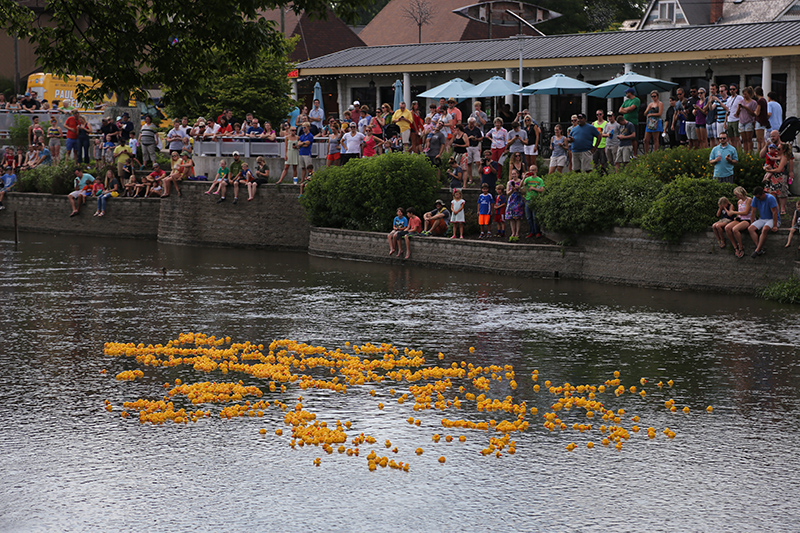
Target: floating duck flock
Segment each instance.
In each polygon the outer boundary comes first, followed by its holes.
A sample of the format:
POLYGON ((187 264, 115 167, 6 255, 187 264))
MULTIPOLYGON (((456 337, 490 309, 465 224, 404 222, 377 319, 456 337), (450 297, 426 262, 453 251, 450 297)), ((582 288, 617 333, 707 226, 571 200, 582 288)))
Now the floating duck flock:
MULTIPOLYGON (((314 446, 329 455, 336 453, 365 458, 369 471, 385 468, 409 472, 412 450, 402 450, 387 439, 382 444, 365 428, 353 429, 352 421, 323 421, 305 407, 301 395, 292 406, 277 398, 291 387, 301 390, 323 389, 346 395, 349 388, 390 385, 389 397, 400 405, 413 402, 412 412, 431 410, 456 414, 441 418, 442 433, 432 434, 433 449, 441 449, 440 441, 464 444, 468 439, 480 439, 486 444, 479 454, 499 458, 517 453, 514 435, 531 429, 531 422, 550 432, 576 431, 585 442, 585 448, 592 450, 597 443, 621 451, 626 442, 640 434, 642 438, 657 439, 656 427, 641 428, 640 417, 606 405, 625 394, 647 397, 645 376, 626 389, 617 370, 604 384, 554 384, 547 380, 540 385, 539 371, 534 369, 530 376, 517 376, 512 365, 479 366, 463 361, 441 366, 427 362, 421 351, 385 344, 350 345, 332 350, 291 340, 274 340, 269 345, 232 342, 230 337, 208 336, 202 333, 183 333, 165 344, 105 343, 104 350, 108 356, 134 358, 141 366, 159 368, 191 367, 198 373, 249 376, 263 382, 264 386, 244 385, 243 381, 183 383, 180 379, 162 385, 166 392, 162 398, 124 402, 120 409, 105 400, 105 411, 118 412, 123 419, 138 416, 139 424, 190 424, 215 415, 226 421, 236 417, 263 418, 267 409, 280 409, 288 434, 279 426, 273 433, 294 449, 314 446), (544 412, 524 401, 515 404, 513 396, 491 397, 492 384, 504 382, 515 392, 521 385, 541 394, 544 412), (501 420, 469 421, 471 410, 495 414, 501 420), (409 455, 408 461, 394 460, 409 455), (569 425, 567 419, 579 419, 569 425)), ((119 372, 115 379, 128 382, 145 377, 144 371, 137 369, 119 372)), ((690 406, 678 407, 673 399, 666 399, 663 406, 670 412, 690 414, 690 406)), ((671 380, 655 383, 656 390, 666 397, 675 383, 671 380)), ((661 432, 668 441, 676 438, 676 433, 666 426, 661 432)), ((406 422, 419 428, 423 422, 411 413, 406 422)), ((572 452, 580 446, 570 441, 565 450, 572 452)), ((413 453, 421 457, 426 451, 418 446, 413 453)), ((316 456, 312 463, 319 467, 323 460, 316 456)), ((262 427, 258 432, 265 438, 268 430, 262 427)), ((446 464, 446 456, 440 455, 438 463, 446 464)), ((385 406, 381 401, 374 407, 382 411, 385 406)), ((377 396, 374 387, 368 395, 377 396)))

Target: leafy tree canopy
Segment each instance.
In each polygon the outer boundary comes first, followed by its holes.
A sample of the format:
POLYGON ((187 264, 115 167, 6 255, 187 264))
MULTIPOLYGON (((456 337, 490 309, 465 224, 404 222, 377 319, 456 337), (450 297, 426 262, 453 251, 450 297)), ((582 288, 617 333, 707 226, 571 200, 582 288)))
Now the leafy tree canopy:
POLYGON ((191 0, 46 0, 43 14, 35 12, 13 0, 0 0, 0 23, 7 32, 31 40, 42 67, 58 75, 81 74, 89 76, 98 82, 98 86, 82 88, 81 98, 97 100, 109 92, 117 93, 119 102, 126 102, 132 96, 145 97, 145 88, 162 85, 189 91, 202 79, 212 73, 220 60, 243 67, 254 66, 263 50, 280 50, 283 45, 281 36, 273 23, 259 16, 259 11, 290 6, 297 13, 304 11, 313 17, 324 18, 328 7, 346 21, 356 20, 360 9, 369 4, 368 0, 191 0))
POLYGON ((247 113, 251 113, 262 122, 268 119, 276 128, 296 104, 290 97, 291 85, 286 73, 293 67, 286 58, 292 44, 285 41, 281 49, 264 50, 258 54, 257 61, 252 67, 225 62, 219 52, 213 64, 215 68, 203 80, 198 79, 190 91, 169 86, 164 86, 164 101, 171 116, 208 117, 216 118, 225 109, 230 109, 236 117, 243 118, 247 113))

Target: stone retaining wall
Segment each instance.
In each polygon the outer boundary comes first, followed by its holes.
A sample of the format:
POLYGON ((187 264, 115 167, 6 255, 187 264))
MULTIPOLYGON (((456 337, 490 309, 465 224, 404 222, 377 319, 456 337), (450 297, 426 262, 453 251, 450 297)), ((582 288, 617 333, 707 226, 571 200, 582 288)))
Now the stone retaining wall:
POLYGON ((20 230, 49 233, 149 239, 155 240, 158 236, 158 229, 161 200, 155 199, 112 198, 108 200, 105 217, 92 217, 97 207, 97 199, 88 199, 75 217, 70 217, 71 209, 67 196, 35 193, 9 193, 4 200, 5 210, 0 211, 0 230, 14 230, 14 212, 16 211, 20 230))
MULTIPOLYGON (((745 293, 753 293, 770 282, 800 275, 800 253, 794 245, 791 249, 782 248, 786 238, 785 230, 769 238, 767 254, 756 259, 735 257, 730 247, 720 250, 712 233, 691 236, 682 243, 673 245, 654 239, 641 230, 634 228, 618 228, 602 234, 580 238, 575 246, 515 244, 428 237, 412 238, 412 258, 408 261, 388 256, 388 245, 384 234, 312 227, 309 245, 310 255, 391 263, 406 263, 448 269, 482 271, 507 275, 568 278, 646 287, 686 290, 703 290, 745 293)), ((750 241, 745 248, 751 251, 754 247, 750 241)))

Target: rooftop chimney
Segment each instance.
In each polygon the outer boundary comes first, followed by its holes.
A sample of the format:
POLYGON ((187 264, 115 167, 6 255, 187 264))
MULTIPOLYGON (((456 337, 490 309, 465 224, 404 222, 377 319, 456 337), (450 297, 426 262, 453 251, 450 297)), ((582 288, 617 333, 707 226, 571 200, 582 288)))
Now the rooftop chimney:
POLYGON ((722 18, 723 10, 723 0, 710 0, 710 24, 715 24, 722 18))

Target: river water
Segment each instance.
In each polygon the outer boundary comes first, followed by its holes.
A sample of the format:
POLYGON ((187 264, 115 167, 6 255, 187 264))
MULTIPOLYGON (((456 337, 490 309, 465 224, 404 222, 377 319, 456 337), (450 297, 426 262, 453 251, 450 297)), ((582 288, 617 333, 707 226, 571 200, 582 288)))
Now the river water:
MULTIPOLYGON (((154 243, 23 234, 20 247, 0 233, 0 422, 0 531, 622 531, 796 531, 800 492, 795 450, 800 440, 800 334, 796 309, 747 297, 646 290, 558 280, 538 280, 319 259, 303 254, 165 246, 154 243), (165 343, 183 332, 197 332, 268 345, 273 339, 291 339, 332 349, 381 342, 423 351, 427 366, 461 364, 513 366, 517 390, 505 379, 493 381, 487 396, 539 408, 526 431, 513 433, 517 453, 482 456, 494 431, 442 428, 442 417, 479 422, 517 419, 504 412, 478 412, 474 401, 465 400, 461 409, 413 411, 413 400, 399 405, 397 397, 410 389, 407 381, 352 385, 345 394, 288 385, 286 392, 270 392, 265 381, 244 375, 200 372, 189 367, 155 368, 104 354, 104 342, 165 343), (362 433, 376 437, 376 445, 362 444, 359 458, 311 446, 291 448, 283 411, 272 406, 259 418, 220 419, 220 405, 206 405, 213 415, 188 424, 140 425, 136 411, 122 419, 122 402, 163 397, 165 382, 238 381, 264 389, 264 400, 285 402, 291 410, 300 394, 305 408, 330 424, 351 421, 348 440, 362 433), (598 394, 607 408, 625 409, 621 424, 631 433, 621 450, 601 445, 600 420, 589 421, 578 408, 558 413, 568 429, 547 430, 542 416, 559 396, 547 392, 543 382, 602 385, 616 370, 623 386, 644 388, 648 394, 598 394), (411 465, 408 472, 379 467, 370 472, 366 456, 372 450, 411 465), (118 372, 140 369, 145 375, 134 381, 116 381, 118 372), (592 422, 591 432, 573 431, 572 424, 592 422), (534 393, 532 371, 537 370, 542 390, 534 393), (640 433, 632 433, 632 416, 639 416, 640 433), (671 398, 679 409, 673 414, 663 404, 671 398), (674 440, 661 433, 666 426, 676 433, 674 440), (385 448, 387 438, 398 453, 385 448)), ((452 380, 477 394, 470 379, 452 380)), ((451 388, 445 398, 465 395, 451 388)))

